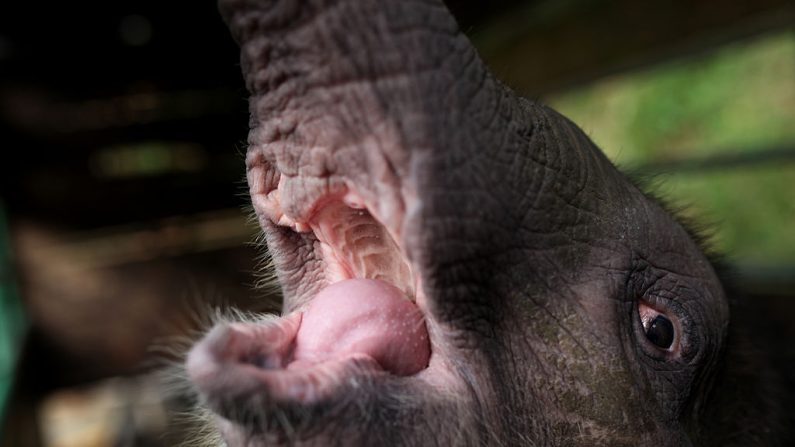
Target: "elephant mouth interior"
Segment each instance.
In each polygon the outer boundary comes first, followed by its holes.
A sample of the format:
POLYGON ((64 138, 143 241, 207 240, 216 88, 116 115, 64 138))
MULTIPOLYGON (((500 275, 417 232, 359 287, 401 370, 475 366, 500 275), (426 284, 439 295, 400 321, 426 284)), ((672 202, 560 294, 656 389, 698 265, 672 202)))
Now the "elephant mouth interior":
POLYGON ((302 318, 296 336, 291 358, 286 365, 288 370, 312 366, 321 362, 355 356, 364 356, 375 360, 380 368, 395 375, 410 375, 428 366, 429 340, 422 313, 416 305, 416 292, 418 288, 406 257, 385 226, 373 217, 363 200, 351 188, 344 188, 341 193, 322 196, 310 207, 313 211, 304 222, 296 221, 294 228, 308 229, 325 278, 325 286, 300 311, 302 318))
POLYGON ((350 190, 343 196, 338 195, 323 197, 318 201, 324 204, 318 208, 303 226, 309 227, 318 245, 326 282, 331 284, 354 278, 369 279, 383 281, 399 289, 409 300, 414 300, 416 295, 416 286, 410 266, 400 248, 384 225, 377 221, 356 194, 350 190))
MULTIPOLYGON (((316 295, 303 303, 290 313, 280 318, 253 323, 238 323, 216 327, 190 353, 187 366, 191 377, 206 396, 223 396, 223 401, 244 399, 253 393, 266 396, 270 403, 316 404, 339 394, 341 388, 349 385, 353 376, 372 378, 379 375, 406 376, 418 374, 429 366, 431 345, 424 315, 417 302, 422 290, 403 251, 390 230, 373 216, 372 209, 352 187, 327 188, 313 197, 303 196, 302 204, 289 203, 290 198, 282 192, 279 172, 262 163, 254 174, 262 188, 252 187, 252 200, 258 213, 275 224, 265 230, 294 233, 302 237, 287 238, 311 248, 317 270, 296 278, 282 276, 281 281, 317 281, 316 295), (290 214, 287 209, 301 210, 290 214)), ((271 253, 275 258, 285 253, 271 253)))

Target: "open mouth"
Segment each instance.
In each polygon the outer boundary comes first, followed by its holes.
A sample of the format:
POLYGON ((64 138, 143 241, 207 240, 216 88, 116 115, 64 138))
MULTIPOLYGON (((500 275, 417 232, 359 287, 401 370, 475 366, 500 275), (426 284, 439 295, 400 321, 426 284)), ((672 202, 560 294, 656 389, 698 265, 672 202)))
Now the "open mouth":
POLYGON ((399 228, 382 224, 382 220, 399 221, 403 207, 369 201, 348 181, 330 176, 319 180, 286 175, 254 151, 248 159, 252 201, 267 234, 269 246, 276 262, 285 296, 285 316, 251 323, 234 323, 216 326, 188 355, 187 371, 212 410, 228 419, 247 418, 252 413, 270 408, 314 408, 375 380, 417 375, 428 367, 431 356, 431 345, 425 315, 420 309, 425 301, 419 280, 400 245, 399 228), (376 213, 384 215, 386 209, 391 215, 378 219, 376 213))

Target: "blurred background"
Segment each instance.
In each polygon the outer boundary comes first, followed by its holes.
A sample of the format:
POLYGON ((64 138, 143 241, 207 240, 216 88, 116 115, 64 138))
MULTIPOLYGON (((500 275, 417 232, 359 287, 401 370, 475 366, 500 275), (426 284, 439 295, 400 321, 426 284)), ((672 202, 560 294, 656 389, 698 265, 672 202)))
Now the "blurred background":
MULTIPOLYGON (((238 53, 212 2, 136 0, 82 2, 5 2, 0 8, 0 422, 0 445, 10 447, 173 446, 183 441, 183 421, 174 415, 191 403, 164 396, 152 371, 177 357, 169 347, 184 345, 200 324, 199 309, 233 305, 252 310, 275 309, 277 299, 258 287, 261 250, 253 243, 257 228, 248 221, 243 159, 248 121, 246 95, 239 70, 238 53)), ((530 0, 448 0, 448 4, 497 76, 523 94, 547 102, 577 122, 623 170, 653 177, 656 191, 685 208, 683 213, 714 225, 713 243, 737 266, 742 291, 787 327, 795 305, 795 10, 789 0, 728 1, 530 0)))

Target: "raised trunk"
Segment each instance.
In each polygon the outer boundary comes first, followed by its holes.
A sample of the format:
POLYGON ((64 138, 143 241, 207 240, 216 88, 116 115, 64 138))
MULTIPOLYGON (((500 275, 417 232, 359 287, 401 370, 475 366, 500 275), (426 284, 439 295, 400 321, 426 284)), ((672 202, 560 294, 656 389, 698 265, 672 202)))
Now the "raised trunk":
MULTIPOLYGON (((484 268, 467 264, 474 259, 489 261, 489 256, 510 248, 493 241, 512 241, 499 235, 529 224, 529 231, 539 231, 538 247, 559 243, 546 237, 550 209, 559 225, 552 239, 571 236, 566 228, 576 222, 581 230, 587 212, 596 215, 605 200, 593 200, 594 195, 618 197, 627 193, 611 164, 575 126, 557 114, 518 98, 492 77, 441 1, 365 0, 312 1, 221 0, 221 11, 242 48, 242 68, 251 97, 250 165, 260 156, 283 174, 279 186, 282 196, 312 197, 350 182, 357 183, 365 200, 381 204, 375 215, 401 239, 410 259, 426 266, 453 265, 463 273, 448 273, 467 277, 466 270, 484 268), (514 208, 510 221, 488 222, 490 216, 502 216, 505 208, 514 208), (461 235, 460 245, 449 245, 450 233, 461 235), (485 220, 485 226, 467 226, 469 220, 485 220), (434 240, 445 240, 445 247, 434 248, 434 240), (472 191, 481 196, 477 203, 472 201, 472 191), (403 232, 404 225, 413 226, 410 232, 403 232), (415 201, 421 189, 422 203, 415 201)), ((287 216, 299 215, 299 209, 286 209, 287 216)))

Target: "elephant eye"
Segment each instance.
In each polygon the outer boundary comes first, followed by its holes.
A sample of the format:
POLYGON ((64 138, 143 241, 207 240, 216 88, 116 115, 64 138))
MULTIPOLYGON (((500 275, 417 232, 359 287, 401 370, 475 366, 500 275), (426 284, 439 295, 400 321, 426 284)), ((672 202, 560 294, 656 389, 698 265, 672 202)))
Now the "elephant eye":
POLYGON ((659 348, 665 350, 671 350, 676 340, 676 328, 673 321, 667 316, 643 302, 639 302, 638 306, 638 310, 644 333, 647 339, 653 344, 659 348))
POLYGON ((647 326, 643 326, 647 339, 657 346, 663 349, 667 349, 670 348, 674 340, 674 328, 672 322, 666 317, 662 315, 657 315, 647 326))

